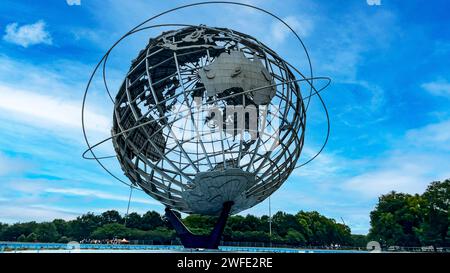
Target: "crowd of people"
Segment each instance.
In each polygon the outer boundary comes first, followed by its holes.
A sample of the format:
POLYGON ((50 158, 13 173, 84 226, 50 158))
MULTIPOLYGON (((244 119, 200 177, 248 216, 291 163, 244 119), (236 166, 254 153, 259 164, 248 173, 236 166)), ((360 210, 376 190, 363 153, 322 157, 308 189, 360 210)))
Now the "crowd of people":
POLYGON ((106 239, 102 240, 94 239, 84 239, 80 241, 80 244, 129 244, 130 242, 124 238, 122 239, 115 238, 113 239, 106 239))

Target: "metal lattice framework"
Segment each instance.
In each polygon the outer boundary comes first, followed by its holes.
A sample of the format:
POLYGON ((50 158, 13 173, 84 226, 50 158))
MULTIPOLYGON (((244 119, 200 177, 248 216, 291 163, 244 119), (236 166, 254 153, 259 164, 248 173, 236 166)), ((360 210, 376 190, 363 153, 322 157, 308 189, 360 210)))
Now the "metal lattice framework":
POLYGON ((272 194, 287 178, 294 169, 302 167, 314 160, 324 149, 330 135, 330 124, 327 108, 320 94, 331 82, 331 78, 313 76, 312 64, 305 45, 297 33, 282 19, 269 11, 249 4, 224 1, 209 1, 183 5, 162 12, 137 25, 115 42, 99 62, 91 75, 84 93, 82 111, 82 125, 84 138, 88 147, 82 158, 95 160, 113 178, 133 188, 142 190, 166 205, 166 211, 173 209, 184 212, 217 215, 224 212, 225 204, 231 205, 230 212, 235 213, 253 206, 272 194), (306 58, 307 64, 306 76, 301 71, 284 60, 272 50, 251 36, 230 29, 172 23, 151 25, 146 24, 160 17, 179 10, 193 8, 205 5, 227 5, 252 9, 270 16, 284 25, 296 38, 306 58), (112 50, 127 37, 142 31, 162 27, 185 27, 180 29, 165 32, 150 41, 133 62, 115 98, 110 93, 106 76, 107 61, 112 50), (94 144, 90 144, 85 125, 85 110, 88 92, 95 76, 100 67, 106 92, 114 106, 112 135, 94 144), (322 106, 327 120, 326 136, 320 149, 308 159, 296 165, 304 143, 306 115, 312 96, 317 96, 322 106), (133 184, 130 184, 112 172, 102 161, 112 158, 117 158, 124 173, 133 184), (109 141, 113 143, 116 155, 99 155, 93 149, 109 141), (256 115, 229 115, 229 107, 248 109, 252 107, 256 110, 256 115), (306 83, 306 96, 301 97, 299 82, 306 83), (327 81, 321 88, 316 88, 313 81, 327 81))
POLYGON ((182 195, 183 191, 189 188, 198 173, 231 168, 237 168, 255 175, 256 183, 244 192, 249 201, 243 206, 232 209, 235 213, 259 203, 279 188, 293 170, 300 155, 303 144, 306 118, 305 108, 298 84, 288 64, 272 50, 251 36, 230 29, 199 26, 184 28, 167 32, 151 40, 147 46, 134 61, 115 99, 113 130, 113 143, 121 166, 126 176, 150 195, 169 207, 187 213, 195 212, 186 203, 182 195), (229 88, 224 92, 210 96, 200 75, 209 65, 214 64, 222 53, 238 52, 251 61, 260 61, 269 74, 269 85, 259 86, 246 90, 229 88), (259 111, 255 121, 247 117, 242 132, 227 133, 216 126, 205 126, 205 117, 199 118, 201 109, 206 106, 213 106, 223 108, 231 105, 247 107, 251 105, 259 111), (260 90, 270 87, 275 91, 269 103, 255 103, 261 95, 260 90), (250 122, 257 122, 257 138, 245 138, 250 122), (193 100, 200 98, 201 105, 193 100))

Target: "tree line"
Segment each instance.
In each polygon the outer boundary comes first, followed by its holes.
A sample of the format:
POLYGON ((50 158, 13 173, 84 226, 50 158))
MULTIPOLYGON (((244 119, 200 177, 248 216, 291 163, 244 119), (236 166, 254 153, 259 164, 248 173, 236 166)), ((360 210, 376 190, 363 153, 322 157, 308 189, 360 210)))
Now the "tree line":
MULTIPOLYGON (((155 211, 149 211, 142 215, 135 212, 123 217, 116 210, 110 210, 97 215, 92 213, 88 213, 69 221, 58 219, 48 222, 39 223, 35 222, 9 224, 0 224, 0 241, 43 242, 55 242, 66 243, 70 241, 79 241, 87 239, 94 239, 101 240, 117 238, 131 240, 150 240, 155 244, 169 244, 176 239, 176 234, 171 225, 164 216, 155 211)), ((352 236, 349 227, 334 220, 321 215, 317 212, 307 212, 301 211, 295 214, 278 212, 272 216, 272 234, 269 230, 269 217, 266 215, 259 217, 252 215, 241 216, 241 215, 230 216, 224 231, 223 240, 237 242, 271 242, 275 244, 285 244, 295 246, 319 246, 342 245, 349 246, 359 244, 364 247, 366 242, 360 242, 361 238, 357 236, 352 236)), ((182 220, 189 229, 196 234, 208 234, 217 220, 213 217, 193 214, 186 217, 182 220)))
POLYGON ((449 210, 450 200, 450 180, 448 179, 442 182, 437 181, 431 183, 423 194, 410 194, 391 192, 380 197, 377 206, 370 214, 371 224, 371 228, 367 238, 380 242, 384 246, 421 246, 450 247, 450 214, 449 210))
MULTIPOLYGON (((250 215, 243 216, 239 215, 230 216, 224 231, 223 240, 237 242, 269 242, 294 246, 328 246, 335 245, 365 247, 368 241, 379 241, 384 247, 391 246, 423 246, 450 247, 450 215, 449 211, 450 197, 450 179, 442 182, 437 181, 430 184, 424 193, 415 195, 393 192, 381 196, 375 208, 370 214, 370 230, 368 235, 352 235, 349 227, 324 216, 315 211, 311 212, 300 211, 294 215, 280 211, 272 216, 272 234, 269 230, 269 218, 266 214, 260 217, 250 215)), ((69 221, 58 219, 48 222, 39 223, 35 222, 17 223, 9 225, 0 223, 0 241, 45 242, 55 242, 66 243, 70 241, 80 241, 84 239, 96 239, 100 240, 118 238, 125 238, 129 240, 150 240, 155 244, 169 244, 176 239, 175 231, 164 216, 155 211, 149 211, 142 215, 134 212, 124 217, 114 210, 110 210, 97 215, 92 213, 88 213, 69 221)), ((195 234, 208 234, 216 221, 215 217, 195 215, 184 217, 183 221, 195 234)))

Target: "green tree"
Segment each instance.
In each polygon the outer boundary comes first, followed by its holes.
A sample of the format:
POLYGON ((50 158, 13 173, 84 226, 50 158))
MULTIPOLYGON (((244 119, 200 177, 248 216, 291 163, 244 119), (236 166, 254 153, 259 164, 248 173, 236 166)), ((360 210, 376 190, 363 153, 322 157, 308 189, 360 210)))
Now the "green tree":
POLYGON ((232 241, 249 242, 269 242, 270 238, 268 233, 261 231, 234 231, 232 235, 232 241))
POLYGON ((57 230, 58 234, 61 234, 59 235, 64 236, 68 234, 69 232, 69 225, 65 220, 61 219, 56 219, 51 222, 55 225, 55 226, 57 230))
POLYGON ((37 236, 35 233, 31 233, 26 237, 26 241, 29 242, 36 242, 38 241, 37 236))
POLYGON ((59 243, 68 243, 73 240, 70 238, 65 236, 61 236, 57 241, 59 243))
POLYGON ((350 236, 352 241, 351 245, 357 247, 365 248, 366 247, 368 242, 369 242, 367 236, 365 235, 354 234, 350 236))
POLYGON ((0 238, 1 238, 4 231, 8 228, 8 224, 5 224, 0 222, 0 238))
POLYGON ((37 227, 35 232, 37 240, 40 242, 56 242, 59 237, 56 227, 53 223, 40 223, 37 227))
POLYGON ((303 235, 305 239, 308 244, 311 244, 312 236, 312 231, 311 229, 312 225, 312 221, 309 213, 303 211, 299 211, 295 216, 298 224, 298 228, 297 230, 303 235))
POLYGON ((183 223, 189 228, 193 230, 196 229, 200 229, 208 231, 212 229, 217 219, 216 217, 207 216, 207 215, 206 215, 193 214, 189 215, 183 219, 183 223))
POLYGON ((406 246, 415 246, 420 244, 420 239, 419 241, 417 230, 423 221, 425 202, 423 198, 419 195, 414 195, 393 192, 381 196, 375 210, 371 212, 370 216, 371 220, 371 228, 369 234, 369 238, 389 246, 395 245, 406 246))
POLYGON ((123 223, 123 219, 117 210, 109 210, 104 212, 101 215, 101 224, 104 225, 116 223, 119 224, 123 223))
POLYGON ((141 215, 135 212, 129 214, 125 217, 124 222, 126 223, 126 227, 131 228, 141 228, 142 224, 142 219, 141 215))
MULTIPOLYGON (((154 211, 150 211, 141 216, 136 213, 131 213, 123 219, 117 211, 111 210, 98 215, 88 213, 69 221, 56 219, 51 222, 39 223, 34 222, 20 223, 9 225, 0 224, 0 240, 13 241, 17 240, 35 242, 58 242, 65 243, 69 241, 93 238, 100 239, 124 238, 134 240, 151 240, 155 243, 167 244, 176 238, 174 230, 164 217, 154 211), (124 219, 128 220, 126 226, 122 223, 124 219)), ((269 237, 269 219, 267 215, 259 217, 251 215, 241 216, 230 216, 225 229, 224 240, 250 242, 262 242, 287 243, 296 246, 310 244, 320 245, 339 244, 343 245, 351 243, 350 229, 344 225, 338 224, 332 219, 327 218, 316 212, 305 212, 301 211, 294 215, 277 211, 273 218, 273 234, 269 237)), ((193 214, 184 218, 183 222, 196 234, 209 234, 218 217, 193 214)))
POLYGON ((156 227, 161 227, 165 226, 165 222, 163 220, 161 216, 158 212, 154 211, 147 211, 142 217, 142 224, 141 229, 144 230, 152 230, 158 228, 156 227))
POLYGON ((294 215, 279 211, 279 212, 275 213, 272 218, 272 228, 274 232, 283 237, 286 236, 289 229, 299 230, 299 224, 295 216, 294 215))
POLYGON ((87 238, 89 238, 90 234, 97 228, 101 226, 102 220, 103 219, 99 216, 95 215, 92 213, 87 213, 69 222, 68 233, 69 237, 71 237, 77 240, 81 240, 87 238))
POLYGON ((116 223, 112 223, 99 227, 94 231, 92 232, 91 237, 95 239, 109 239, 120 238, 124 238, 128 237, 129 233, 129 231, 124 225, 116 223))
POLYGON ((242 231, 263 231, 264 229, 264 228, 259 218, 255 216, 248 214, 242 220, 242 225, 246 228, 242 231))
POLYGON ((229 218, 226 226, 228 227, 230 231, 238 231, 236 230, 243 231, 247 229, 247 228, 244 224, 244 217, 240 215, 236 215, 229 217, 229 218))
POLYGON ((26 236, 23 234, 21 234, 17 239, 18 242, 26 242, 27 240, 26 241, 26 236))
POLYGON ((158 227, 153 230, 146 231, 143 239, 148 240, 152 240, 154 244, 170 244, 173 239, 174 241, 175 237, 175 232, 164 227, 158 227))
POLYGON ((354 243, 353 242, 351 234, 351 231, 349 227, 343 224, 338 223, 334 223, 331 227, 332 233, 331 239, 332 238, 331 244, 338 244, 344 246, 350 246, 354 243))
POLYGON ((21 223, 17 223, 6 227, 1 234, 1 238, 0 239, 4 241, 16 241, 20 235, 24 234, 23 235, 27 236, 31 233, 36 229, 38 225, 37 223, 33 221, 34 222, 21 223))
POLYGON ((321 246, 328 245, 336 243, 333 237, 333 229, 336 224, 334 220, 329 219, 321 215, 318 212, 315 211, 311 212, 302 212, 298 213, 296 218, 297 220, 298 226, 297 230, 301 231, 307 239, 308 244, 321 246))
POLYGON ((291 228, 291 229, 288 230, 286 235, 285 237, 286 243, 297 246, 300 245, 304 245, 306 242, 306 240, 303 234, 296 230, 291 228))
POLYGON ((449 221, 450 215, 449 211, 450 197, 450 180, 448 179, 442 182, 432 182, 423 195, 423 199, 425 200, 424 216, 424 220, 416 230, 421 242, 423 245, 444 246, 450 246, 449 221))

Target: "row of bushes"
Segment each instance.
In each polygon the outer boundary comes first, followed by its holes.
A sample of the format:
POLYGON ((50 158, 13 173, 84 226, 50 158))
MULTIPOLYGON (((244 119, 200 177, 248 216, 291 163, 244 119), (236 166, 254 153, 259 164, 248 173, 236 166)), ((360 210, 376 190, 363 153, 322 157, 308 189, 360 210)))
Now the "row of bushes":
MULTIPOLYGON (((105 240, 116 238, 125 238, 129 240, 144 240, 156 243, 167 244, 176 239, 176 234, 169 222, 161 215, 154 211, 149 211, 143 215, 132 213, 123 218, 117 211, 111 210, 98 215, 88 213, 70 221, 65 221, 61 219, 56 219, 52 222, 38 223, 34 222, 18 223, 10 225, 0 224, 0 240, 7 241, 48 242, 59 242, 63 243, 74 240, 79 241, 87 239, 105 240)), ((242 216, 238 215, 230 217, 225 228, 223 237, 224 241, 247 242, 271 242, 296 246, 307 245, 323 246, 334 245, 352 245, 356 242, 350 233, 350 228, 331 219, 325 217, 316 212, 305 212, 301 211, 294 215, 278 211, 272 218, 272 232, 269 231, 269 216, 256 217, 252 215, 242 216)), ((182 220, 195 234, 209 234, 216 221, 215 217, 196 215, 189 215, 182 220)))

